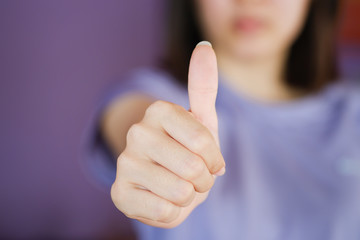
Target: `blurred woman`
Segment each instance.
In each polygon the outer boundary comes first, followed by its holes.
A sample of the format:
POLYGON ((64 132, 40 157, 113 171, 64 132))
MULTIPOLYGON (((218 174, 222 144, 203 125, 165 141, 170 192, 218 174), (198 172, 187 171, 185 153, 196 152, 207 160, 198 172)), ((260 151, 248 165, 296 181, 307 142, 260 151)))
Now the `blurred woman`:
POLYGON ((93 140, 91 156, 101 175, 111 187, 111 197, 116 207, 132 220, 140 239, 323 239, 360 239, 360 88, 355 83, 339 79, 337 74, 334 37, 338 2, 326 0, 261 0, 255 1, 211 0, 179 1, 173 0, 169 5, 169 33, 166 57, 159 68, 140 69, 131 73, 102 103, 94 129, 96 134, 93 140))

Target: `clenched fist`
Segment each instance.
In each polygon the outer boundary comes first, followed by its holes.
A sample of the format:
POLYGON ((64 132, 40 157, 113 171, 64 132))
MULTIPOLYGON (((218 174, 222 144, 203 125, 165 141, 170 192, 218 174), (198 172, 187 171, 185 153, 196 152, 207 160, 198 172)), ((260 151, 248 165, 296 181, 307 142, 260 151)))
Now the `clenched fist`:
POLYGON ((131 126, 127 134, 125 149, 118 158, 116 179, 111 188, 111 197, 117 208, 127 216, 138 220, 146 224, 158 227, 169 228, 175 227, 185 220, 192 210, 206 199, 217 175, 222 175, 225 171, 225 163, 219 148, 218 126, 215 103, 217 93, 218 79, 216 57, 211 45, 206 42, 201 42, 195 49, 190 60, 188 86, 190 106, 190 111, 170 102, 158 101, 152 104, 146 109, 144 117, 140 122, 131 126))

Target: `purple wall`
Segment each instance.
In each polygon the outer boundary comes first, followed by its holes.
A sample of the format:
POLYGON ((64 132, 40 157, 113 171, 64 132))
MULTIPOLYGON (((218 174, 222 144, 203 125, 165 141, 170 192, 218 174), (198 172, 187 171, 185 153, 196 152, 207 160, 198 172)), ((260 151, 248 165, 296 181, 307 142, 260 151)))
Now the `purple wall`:
MULTIPOLYGON (((128 1, 120 0, 0 0, 0 179, 0 239, 8 237, 26 239, 40 237, 54 238, 109 239, 118 236, 131 237, 126 219, 112 204, 109 193, 98 188, 85 178, 79 164, 81 139, 87 122, 96 101, 108 86, 115 81, 117 76, 136 66, 152 64, 159 55, 161 44, 162 9, 163 1, 147 0, 128 1)), ((352 72, 353 76, 359 77, 359 47, 345 48, 354 59, 341 62, 344 70, 352 72)))
POLYGON ((124 236, 129 232, 125 217, 113 206, 109 194, 93 186, 84 176, 78 164, 81 140, 85 126, 96 101, 104 91, 121 73, 139 65, 148 65, 153 63, 161 47, 160 34, 162 6, 161 1, 140 0, 136 1, 101 0, 34 0, 30 1, 10 0, 1 0, 0 5, 0 150, 1 155, 0 168, 0 237, 27 238, 41 236, 64 238, 79 238, 124 236))

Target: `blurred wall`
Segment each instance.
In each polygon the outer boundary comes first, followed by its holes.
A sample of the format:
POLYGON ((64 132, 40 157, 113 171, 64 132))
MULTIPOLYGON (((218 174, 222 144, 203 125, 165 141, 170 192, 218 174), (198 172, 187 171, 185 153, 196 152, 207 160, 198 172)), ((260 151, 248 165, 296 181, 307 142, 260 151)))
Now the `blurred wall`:
POLYGON ((160 1, 148 0, 127 1, 111 0, 30 0, 0 0, 0 9, 0 159, 0 239, 7 237, 28 239, 42 236, 49 239, 78 238, 87 239, 91 237, 119 235, 129 232, 125 219, 112 204, 109 194, 98 189, 86 180, 78 162, 80 154, 80 144, 84 129, 95 103, 104 91, 120 74, 129 69, 141 65, 150 65, 156 58, 161 47, 160 34, 162 5, 160 1))
MULTIPOLYGON (((122 0, 0 0, 0 165, 0 239, 12 238, 83 239, 110 239, 119 236, 133 238, 126 219, 114 206, 108 193, 100 190, 85 178, 78 164, 81 139, 85 126, 97 100, 109 85, 114 82, 121 73, 140 65, 151 65, 161 52, 162 41, 162 1, 148 0, 127 1, 122 0)), ((359 6, 359 0, 350 0, 346 8, 353 13, 344 18, 340 50, 342 54, 341 65, 345 75, 360 77, 359 25, 358 11, 354 12, 354 6, 359 6)))

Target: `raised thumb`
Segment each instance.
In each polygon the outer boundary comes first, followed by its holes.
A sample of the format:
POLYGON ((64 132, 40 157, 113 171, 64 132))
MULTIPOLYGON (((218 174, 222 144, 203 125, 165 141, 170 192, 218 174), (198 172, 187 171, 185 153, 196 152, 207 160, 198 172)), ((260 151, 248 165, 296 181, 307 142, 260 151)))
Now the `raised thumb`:
POLYGON ((218 123, 215 104, 218 88, 218 74, 216 56, 214 50, 209 42, 203 41, 196 46, 192 54, 189 66, 188 85, 188 90, 190 106, 191 111, 200 122, 210 130, 219 146, 218 131, 218 123))

